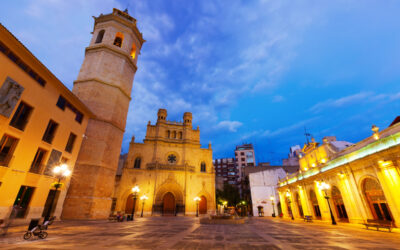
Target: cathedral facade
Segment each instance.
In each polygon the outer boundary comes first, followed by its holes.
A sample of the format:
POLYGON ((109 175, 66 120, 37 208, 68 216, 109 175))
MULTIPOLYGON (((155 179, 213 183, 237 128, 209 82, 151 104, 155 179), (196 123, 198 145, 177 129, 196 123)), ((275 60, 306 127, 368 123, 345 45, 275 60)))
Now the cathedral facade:
POLYGON ((212 151, 210 143, 208 148, 201 148, 200 139, 200 129, 192 129, 192 114, 188 112, 184 113, 183 122, 166 121, 167 113, 166 109, 159 109, 157 122, 154 126, 148 122, 146 136, 143 143, 135 142, 133 136, 131 141, 128 156, 123 168, 121 179, 115 191, 116 203, 115 210, 130 214, 134 211, 138 214, 142 212, 146 215, 193 215, 197 213, 202 214, 215 213, 215 175, 212 163, 212 151), (132 193, 132 188, 136 186, 141 190, 137 194, 132 193))

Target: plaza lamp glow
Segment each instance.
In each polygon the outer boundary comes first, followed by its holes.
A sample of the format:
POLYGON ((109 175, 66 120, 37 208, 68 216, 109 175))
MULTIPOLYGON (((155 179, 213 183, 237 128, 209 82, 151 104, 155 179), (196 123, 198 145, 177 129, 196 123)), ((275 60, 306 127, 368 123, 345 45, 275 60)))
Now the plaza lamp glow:
POLYGON ((145 195, 142 195, 140 198, 141 201, 142 199, 142 206, 141 217, 143 217, 143 212, 145 201, 149 198, 145 195))
POLYGON ((329 197, 327 193, 327 192, 330 188, 330 185, 328 183, 322 182, 321 183, 317 183, 317 185, 320 190, 324 191, 325 194, 325 198, 327 201, 330 213, 332 222, 332 225, 336 225, 337 224, 333 215, 329 201, 329 197))
POLYGON ((136 203, 137 195, 140 191, 140 189, 138 185, 134 185, 136 186, 132 188, 133 201, 133 205, 132 209, 131 218, 132 222, 134 220, 134 216, 135 208, 136 203))
POLYGON ((326 163, 327 159, 326 161, 326 158, 322 158, 321 161, 321 163, 326 163))
POLYGON ((201 197, 200 199, 197 195, 194 199, 194 200, 196 203, 196 217, 198 217, 199 213, 199 203, 201 199, 201 197))
POLYGON ((274 204, 275 206, 274 199, 275 199, 274 196, 273 197, 271 194, 270 199, 272 203, 272 206, 273 210, 272 217, 275 217, 275 213, 274 204))
POLYGON ((50 203, 50 205, 47 212, 45 217, 45 221, 49 220, 54 203, 56 195, 57 195, 58 188, 59 188, 62 186, 61 179, 63 179, 67 177, 71 174, 71 172, 68 168, 68 165, 66 164, 62 164, 57 166, 53 168, 54 177, 58 178, 57 182, 54 184, 55 190, 55 192, 50 203))
POLYGON ((291 206, 291 202, 289 190, 286 192, 286 195, 289 207, 288 208, 288 212, 290 207, 290 209, 291 219, 294 220, 293 212, 292 211, 291 206))

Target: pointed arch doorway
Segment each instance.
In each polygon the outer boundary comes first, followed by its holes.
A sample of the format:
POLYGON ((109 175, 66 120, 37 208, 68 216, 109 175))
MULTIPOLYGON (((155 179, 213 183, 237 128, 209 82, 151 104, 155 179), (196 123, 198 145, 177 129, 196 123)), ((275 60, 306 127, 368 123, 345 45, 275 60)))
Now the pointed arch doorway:
POLYGON ((174 195, 170 192, 168 192, 164 195, 163 200, 163 215, 169 216, 173 216, 175 213, 175 199, 174 195))
POLYGON ((207 214, 207 200, 205 196, 202 196, 200 197, 201 199, 199 203, 199 213, 202 214, 207 214))

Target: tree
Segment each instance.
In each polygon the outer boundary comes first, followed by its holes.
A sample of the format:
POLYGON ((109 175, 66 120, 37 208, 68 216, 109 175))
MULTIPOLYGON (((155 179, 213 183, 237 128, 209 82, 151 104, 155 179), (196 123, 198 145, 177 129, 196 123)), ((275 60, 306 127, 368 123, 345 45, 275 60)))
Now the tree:
POLYGON ((228 206, 236 206, 240 201, 240 196, 238 188, 236 186, 228 184, 224 184, 223 190, 221 190, 217 189, 216 192, 217 203, 222 204, 222 201, 226 201, 228 202, 228 206))

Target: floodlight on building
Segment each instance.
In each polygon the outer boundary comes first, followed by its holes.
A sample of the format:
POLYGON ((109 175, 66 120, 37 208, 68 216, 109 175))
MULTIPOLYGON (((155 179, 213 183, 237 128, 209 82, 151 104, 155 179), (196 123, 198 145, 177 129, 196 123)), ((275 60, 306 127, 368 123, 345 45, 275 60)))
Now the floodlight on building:
POLYGON ((374 133, 373 132, 373 137, 376 141, 377 140, 380 138, 379 133, 379 127, 378 127, 374 125, 373 124, 371 129, 374 133))

